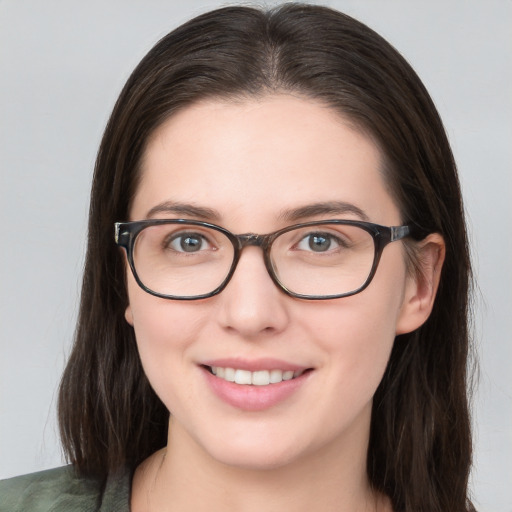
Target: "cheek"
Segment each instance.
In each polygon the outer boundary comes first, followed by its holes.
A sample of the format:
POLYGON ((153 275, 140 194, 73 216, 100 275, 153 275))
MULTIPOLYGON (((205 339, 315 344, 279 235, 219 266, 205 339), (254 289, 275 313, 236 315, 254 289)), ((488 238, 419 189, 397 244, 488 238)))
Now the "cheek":
POLYGON ((139 287, 130 272, 127 279, 127 284, 129 303, 125 316, 134 328, 140 351, 148 346, 158 350, 173 345, 186 344, 187 332, 191 338, 195 329, 198 325, 197 318, 194 311, 194 303, 179 301, 173 301, 156 297, 146 292, 139 287))
POLYGON ((386 366, 395 337, 394 322, 389 320, 387 308, 376 308, 367 303, 363 307, 355 300, 339 306, 331 311, 325 310, 316 316, 314 321, 318 327, 311 335, 315 337, 316 343, 328 357, 326 363, 339 378, 343 380, 344 385, 355 390, 362 386, 376 387, 379 383, 386 366))
POLYGON ((402 307, 405 283, 405 266, 397 265, 391 267, 386 265, 386 260, 382 259, 384 264, 368 288, 359 294, 343 299, 315 304, 313 308, 301 315, 302 328, 309 331, 309 335, 328 357, 324 363, 331 367, 333 378, 345 389, 349 391, 348 396, 360 396, 364 401, 364 396, 370 399, 378 386, 385 370, 395 339, 397 319, 402 307))
POLYGON ((164 366, 164 363, 175 363, 178 359, 186 357, 187 349, 197 337, 196 333, 201 330, 200 322, 196 316, 190 312, 190 308, 182 308, 180 304, 159 304, 158 299, 143 305, 139 304, 132 306, 136 339, 140 354, 144 364, 152 364, 164 366))
POLYGON ((128 289, 130 304, 126 314, 131 317, 140 356, 144 370, 151 384, 164 403, 169 404, 167 395, 174 387, 167 385, 170 381, 179 382, 185 378, 182 374, 183 362, 189 360, 189 349, 193 344, 202 328, 201 315, 196 314, 196 308, 193 304, 157 298, 143 291, 132 279, 128 284, 128 289))

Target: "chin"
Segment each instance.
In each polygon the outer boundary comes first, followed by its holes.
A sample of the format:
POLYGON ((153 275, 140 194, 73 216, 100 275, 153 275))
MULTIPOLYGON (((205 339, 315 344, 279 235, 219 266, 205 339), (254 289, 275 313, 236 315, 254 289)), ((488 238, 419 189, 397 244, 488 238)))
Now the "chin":
POLYGON ((275 470, 291 465, 298 457, 288 453, 274 452, 267 450, 262 450, 260 445, 255 445, 249 450, 240 450, 232 449, 227 453, 212 454, 218 462, 231 467, 251 471, 266 471, 275 470))
POLYGON ((236 468, 258 471, 271 470, 286 466, 300 458, 300 444, 298 440, 293 441, 288 435, 286 440, 281 436, 274 436, 270 433, 265 434, 253 432, 249 435, 227 435, 206 439, 202 442, 198 440, 202 450, 219 463, 236 468))

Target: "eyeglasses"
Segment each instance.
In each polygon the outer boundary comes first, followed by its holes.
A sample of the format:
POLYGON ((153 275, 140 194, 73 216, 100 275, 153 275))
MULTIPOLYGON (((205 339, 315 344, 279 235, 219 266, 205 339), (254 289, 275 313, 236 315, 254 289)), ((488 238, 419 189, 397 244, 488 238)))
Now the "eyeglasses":
POLYGON ((316 221, 293 225, 266 235, 250 234, 236 235, 219 226, 205 222, 185 219, 166 219, 115 223, 115 242, 126 250, 127 258, 135 279, 141 288, 150 294, 167 299, 186 300, 204 299, 220 293, 227 285, 234 273, 244 247, 257 246, 262 249, 265 266, 274 283, 284 292, 293 297, 314 300, 341 298, 359 293, 367 287, 375 274, 383 249, 390 243, 412 235, 412 228, 408 225, 388 227, 366 222, 349 220, 334 220, 316 221))

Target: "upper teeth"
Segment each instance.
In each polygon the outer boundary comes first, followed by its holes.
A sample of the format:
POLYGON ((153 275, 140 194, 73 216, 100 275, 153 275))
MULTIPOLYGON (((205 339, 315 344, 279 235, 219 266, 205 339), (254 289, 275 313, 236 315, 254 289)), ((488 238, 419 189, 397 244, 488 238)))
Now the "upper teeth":
POLYGON ((284 380, 290 380, 301 375, 304 370, 292 371, 285 371, 277 369, 268 371, 268 370, 255 371, 253 372, 245 370, 231 368, 215 367, 211 367, 212 373, 218 377, 230 382, 234 382, 238 384, 253 385, 262 386, 281 382, 284 380))

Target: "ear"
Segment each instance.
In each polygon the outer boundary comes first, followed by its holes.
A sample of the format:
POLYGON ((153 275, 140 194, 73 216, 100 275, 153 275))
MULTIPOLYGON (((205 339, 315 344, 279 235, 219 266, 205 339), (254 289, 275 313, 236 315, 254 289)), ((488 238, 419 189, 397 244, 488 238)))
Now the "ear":
POLYGON ((125 318, 127 322, 127 323, 133 327, 133 315, 132 310, 130 305, 128 305, 125 310, 125 318))
POLYGON ((407 279, 402 306, 397 320, 396 329, 396 335, 412 332, 423 324, 428 318, 432 310, 440 280, 441 272, 445 257, 446 247, 443 237, 439 233, 434 233, 417 243, 415 249, 417 264, 407 279))
MULTIPOLYGON (((125 271, 125 287, 128 287, 128 281, 129 277, 126 272, 130 272, 130 268, 127 260, 127 256, 126 251, 120 248, 122 252, 125 271)), ((134 322, 133 321, 133 314, 130 303, 129 305, 129 302, 125 310, 125 314, 124 314, 126 322, 133 327, 134 322)))

